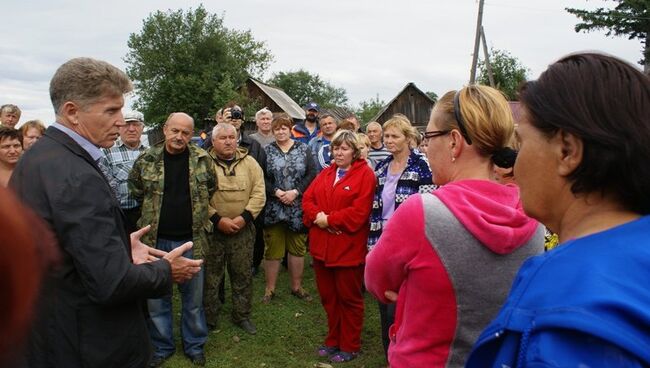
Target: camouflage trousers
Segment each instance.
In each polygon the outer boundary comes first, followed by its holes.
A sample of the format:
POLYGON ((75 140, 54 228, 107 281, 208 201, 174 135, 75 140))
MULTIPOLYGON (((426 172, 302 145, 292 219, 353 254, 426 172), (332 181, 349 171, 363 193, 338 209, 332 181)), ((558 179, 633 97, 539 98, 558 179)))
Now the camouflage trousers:
POLYGON ((226 267, 230 278, 232 299, 232 321, 237 323, 250 318, 252 303, 252 262, 253 246, 255 239, 255 228, 253 223, 248 223, 242 230, 235 234, 231 235, 224 234, 215 229, 206 253, 205 262, 204 305, 206 320, 208 325, 216 326, 221 305, 218 295, 220 283, 225 276, 226 267))

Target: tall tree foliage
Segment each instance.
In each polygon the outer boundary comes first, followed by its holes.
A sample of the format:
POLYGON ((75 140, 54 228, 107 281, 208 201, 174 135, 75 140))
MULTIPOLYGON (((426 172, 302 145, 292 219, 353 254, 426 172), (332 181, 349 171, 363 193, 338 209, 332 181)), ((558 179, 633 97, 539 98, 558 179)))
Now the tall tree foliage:
MULTIPOLYGON (((509 100, 517 100, 517 90, 520 84, 525 81, 529 70, 517 58, 513 56, 507 51, 492 48, 490 52, 490 61, 496 86, 495 87, 503 92, 509 100)), ((478 83, 486 85, 490 85, 486 63, 482 60, 479 64, 479 70, 478 83)))
POLYGON ((386 104, 383 100, 380 100, 378 95, 374 98, 368 99, 360 102, 358 107, 355 112, 358 116, 364 127, 370 122, 372 118, 376 116, 379 112, 386 104))
POLYGON ((170 112, 179 111, 187 112, 198 121, 211 114, 229 100, 243 98, 235 89, 243 84, 248 76, 260 77, 273 59, 264 42, 256 41, 250 31, 239 31, 226 28, 223 23, 223 17, 208 13, 202 5, 194 10, 158 11, 151 14, 144 20, 141 31, 130 35, 128 41, 129 51, 124 59, 127 66, 127 73, 135 84, 137 97, 133 106, 143 112, 147 121, 155 125, 162 123, 170 112))
POLYGON ((346 106, 348 102, 348 98, 345 89, 336 87, 324 80, 317 74, 312 74, 302 69, 297 71, 283 72, 275 73, 266 83, 283 89, 285 93, 300 105, 303 106, 309 102, 313 101, 324 107, 342 106, 346 106))
POLYGON ((434 103, 438 101, 438 97, 437 93, 436 93, 432 91, 426 91, 425 93, 428 97, 432 99, 434 103))
POLYGON ((603 8, 598 8, 592 11, 573 8, 566 8, 566 11, 578 17, 582 22, 578 23, 574 28, 576 32, 600 30, 606 30, 606 36, 624 36, 631 40, 634 39, 640 39, 643 45, 643 59, 639 61, 644 67, 645 73, 650 73, 650 0, 612 0, 616 5, 613 9, 603 8))

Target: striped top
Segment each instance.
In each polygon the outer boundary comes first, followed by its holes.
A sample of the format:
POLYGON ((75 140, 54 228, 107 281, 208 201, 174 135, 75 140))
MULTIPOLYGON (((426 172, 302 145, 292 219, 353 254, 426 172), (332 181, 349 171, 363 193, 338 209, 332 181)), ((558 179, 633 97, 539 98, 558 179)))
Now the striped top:
POLYGON ((373 168, 374 170, 378 164, 382 161, 388 158, 392 154, 385 148, 386 147, 382 144, 381 148, 377 149, 373 148, 374 147, 369 147, 368 158, 370 160, 372 169, 373 168))

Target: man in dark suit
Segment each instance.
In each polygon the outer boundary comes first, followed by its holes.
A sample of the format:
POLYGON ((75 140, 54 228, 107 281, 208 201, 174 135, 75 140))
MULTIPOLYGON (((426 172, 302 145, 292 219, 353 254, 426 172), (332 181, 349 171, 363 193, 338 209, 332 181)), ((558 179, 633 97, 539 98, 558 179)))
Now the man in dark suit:
POLYGON ((124 94, 132 90, 132 85, 125 73, 105 62, 87 58, 75 58, 60 66, 50 83, 50 94, 57 120, 49 127, 45 134, 19 162, 9 183, 18 197, 46 221, 56 235, 62 255, 61 265, 49 275, 42 289, 42 293, 27 349, 27 359, 29 367, 142 367, 147 366, 151 353, 143 308, 143 299, 161 296, 171 292, 172 282, 185 282, 199 271, 202 261, 184 258, 180 255, 192 246, 190 242, 167 254, 140 243, 140 237, 148 231, 148 226, 128 236, 125 229, 124 214, 99 164, 102 153, 100 149, 112 146, 119 133, 119 128, 125 125, 121 110, 124 103, 124 94))

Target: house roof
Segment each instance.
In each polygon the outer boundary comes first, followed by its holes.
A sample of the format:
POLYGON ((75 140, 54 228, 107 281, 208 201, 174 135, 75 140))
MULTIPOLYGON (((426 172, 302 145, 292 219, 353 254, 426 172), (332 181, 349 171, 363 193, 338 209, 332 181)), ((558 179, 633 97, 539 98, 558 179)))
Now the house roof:
POLYGON ((257 86, 270 98, 285 112, 291 116, 291 118, 296 119, 305 120, 305 115, 303 109, 282 90, 282 89, 268 85, 252 78, 249 79, 257 86))
POLYGON ((336 120, 342 120, 349 116, 351 112, 346 109, 347 108, 340 107, 334 106, 336 107, 322 108, 321 107, 320 113, 321 117, 324 114, 329 114, 333 116, 336 120))
POLYGON ((432 104, 436 103, 425 93, 416 86, 414 82, 410 82, 406 84, 406 85, 398 94, 379 111, 370 121, 377 121, 386 111, 395 101, 403 93, 410 87, 412 87, 418 92, 431 101, 432 104))

